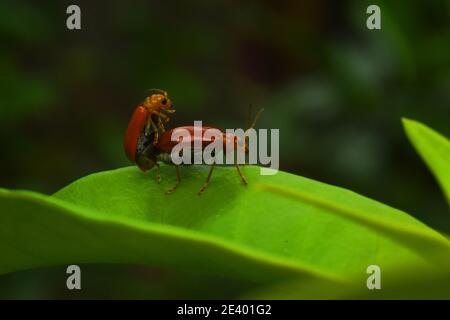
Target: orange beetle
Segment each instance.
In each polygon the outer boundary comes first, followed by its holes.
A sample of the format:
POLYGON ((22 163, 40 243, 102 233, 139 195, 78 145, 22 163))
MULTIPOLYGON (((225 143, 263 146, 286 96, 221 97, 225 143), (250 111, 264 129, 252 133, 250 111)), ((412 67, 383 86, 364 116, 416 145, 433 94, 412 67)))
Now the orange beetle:
POLYGON ((130 120, 124 138, 124 148, 128 159, 133 162, 136 162, 136 155, 139 154, 138 150, 143 148, 143 137, 148 137, 153 134, 153 144, 157 143, 159 138, 159 134, 165 131, 162 119, 167 123, 170 119, 166 113, 170 114, 175 112, 173 105, 166 92, 158 89, 152 89, 149 96, 140 104, 136 107, 130 120))
MULTIPOLYGON (((154 166, 156 169, 156 179, 158 183, 161 181, 159 162, 163 162, 170 165, 175 165, 177 182, 174 187, 166 191, 166 194, 173 193, 181 181, 181 177, 180 173, 179 164, 174 164, 172 160, 171 155, 174 147, 180 143, 180 140, 172 138, 177 130, 182 130, 190 135, 191 149, 193 153, 201 151, 216 140, 215 139, 205 137, 205 132, 212 129, 219 131, 221 130, 210 127, 201 127, 201 132, 197 134, 194 126, 183 126, 170 129, 160 134, 157 144, 153 143, 153 133, 149 135, 142 134, 136 138, 136 146, 134 154, 134 161, 141 171, 146 171, 151 170, 154 166)), ((232 150, 237 150, 243 141, 243 150, 247 155, 249 152, 247 137, 244 136, 244 141, 237 135, 230 133, 221 132, 219 140, 222 142, 222 147, 227 153, 230 141, 232 150)), ((206 180, 198 192, 199 195, 205 191, 211 178, 216 163, 214 162, 211 166, 206 180)), ((243 184, 246 185, 247 181, 239 167, 239 163, 234 163, 243 184)), ((247 130, 247 131, 255 127, 256 122, 263 110, 262 108, 257 114, 253 122, 247 130)))

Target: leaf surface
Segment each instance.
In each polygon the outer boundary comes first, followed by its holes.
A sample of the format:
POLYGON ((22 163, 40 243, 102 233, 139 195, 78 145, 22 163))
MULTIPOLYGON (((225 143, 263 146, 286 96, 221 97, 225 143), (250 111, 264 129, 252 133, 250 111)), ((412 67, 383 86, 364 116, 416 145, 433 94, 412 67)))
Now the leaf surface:
POLYGON ((444 193, 449 204, 450 204, 450 142, 447 138, 425 125, 417 121, 404 118, 403 123, 406 132, 409 139, 421 157, 430 169, 440 185, 444 193))
POLYGON ((429 265, 434 263, 415 246, 398 240, 380 230, 335 213, 333 208, 351 208, 352 212, 389 222, 390 226, 415 229, 419 237, 413 241, 421 242, 423 234, 445 247, 445 239, 439 234, 403 212, 344 189, 284 172, 271 176, 260 176, 260 167, 248 166, 242 169, 249 181, 248 187, 241 185, 234 167, 219 167, 215 172, 208 188, 201 197, 197 192, 208 172, 208 167, 199 166, 182 168, 182 181, 175 193, 165 196, 165 192, 175 181, 174 168, 162 165, 161 172, 163 181, 160 185, 155 182, 154 172, 142 173, 136 168, 130 167, 90 175, 71 184, 50 197, 31 192, 1 190, 0 195, 0 274, 37 267, 85 263, 113 263, 136 264, 179 269, 190 272, 233 278, 257 284, 268 284, 294 278, 300 281, 320 280, 329 283, 343 283, 354 279, 354 275, 364 273, 368 265, 375 264, 388 268, 397 265, 399 261, 409 261, 415 265, 429 265), (294 192, 302 192, 330 203, 331 207, 318 206, 310 201, 299 201, 260 187, 263 183, 294 192))

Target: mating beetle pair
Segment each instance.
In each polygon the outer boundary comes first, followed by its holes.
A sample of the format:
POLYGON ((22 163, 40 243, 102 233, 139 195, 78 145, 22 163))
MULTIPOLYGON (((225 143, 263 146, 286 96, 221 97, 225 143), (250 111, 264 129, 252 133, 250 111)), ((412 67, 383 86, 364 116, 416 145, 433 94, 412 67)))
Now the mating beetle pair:
POLYGON ((159 137, 159 132, 164 132, 165 130, 161 120, 164 119, 167 123, 170 118, 164 113, 174 113, 175 110, 171 101, 168 97, 167 92, 157 89, 152 89, 150 95, 142 103, 138 105, 134 111, 125 134, 125 138, 124 142, 125 152, 129 160, 135 163, 136 157, 140 154, 142 146, 138 144, 143 143, 142 138, 146 137, 153 136, 153 144, 157 144, 159 137))
MULTIPOLYGON (((132 116, 125 134, 124 145, 125 152, 129 160, 135 163, 144 172, 156 167, 156 179, 159 184, 160 179, 159 161, 172 165, 175 165, 177 181, 174 187, 165 192, 168 194, 174 192, 181 180, 179 166, 173 163, 170 155, 173 148, 180 142, 171 140, 175 130, 186 130, 189 134, 193 145, 195 145, 195 131, 193 126, 184 126, 171 129, 165 130, 162 120, 168 122, 170 118, 165 114, 175 112, 173 105, 166 92, 161 90, 153 90, 152 94, 146 98, 144 102, 137 106, 132 116)), ((221 133, 222 137, 221 140, 224 145, 231 140, 233 148, 236 149, 239 141, 239 136, 221 133)), ((212 127, 202 127, 200 146, 203 149, 215 140, 204 137, 203 133, 212 127)), ((199 195, 203 193, 207 187, 216 164, 213 163, 205 181, 198 193, 199 195)), ((236 162, 235 166, 244 185, 246 186, 247 182, 241 172, 238 164, 236 162)), ((244 141, 244 150, 248 150, 244 141)), ((256 123, 256 118, 252 126, 256 123)))

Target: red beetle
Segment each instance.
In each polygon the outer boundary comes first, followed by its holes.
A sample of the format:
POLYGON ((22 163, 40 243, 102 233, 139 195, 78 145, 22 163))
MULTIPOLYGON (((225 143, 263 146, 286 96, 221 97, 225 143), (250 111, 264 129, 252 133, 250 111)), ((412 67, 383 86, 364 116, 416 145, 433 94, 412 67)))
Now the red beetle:
MULTIPOLYGON (((171 153, 174 147, 179 144, 181 140, 177 141, 172 139, 173 134, 178 130, 182 130, 189 133, 192 153, 201 152, 207 146, 214 142, 214 139, 205 137, 204 134, 206 131, 211 129, 219 131, 219 129, 208 127, 201 127, 201 134, 195 135, 195 126, 182 126, 165 131, 160 137, 160 138, 154 149, 148 149, 148 153, 141 157, 146 159, 140 161, 148 161, 147 164, 155 163, 153 164, 157 166, 157 180, 160 180, 159 166, 156 162, 161 161, 171 165, 175 165, 176 171, 177 182, 174 187, 173 187, 166 192, 168 194, 174 192, 181 180, 181 177, 179 167, 172 162, 171 153), (201 149, 199 151, 195 147, 197 141, 201 149)), ((239 143, 239 137, 235 135, 221 132, 222 149, 226 150, 228 143, 235 151, 238 147, 239 143)), ((198 192, 199 195, 203 193, 207 187, 216 163, 213 163, 203 185, 198 192)), ((234 163, 235 166, 243 184, 247 186, 247 180, 241 172, 238 164, 234 163)), ((244 141, 244 151, 248 153, 248 149, 244 141)))
POLYGON ((169 117, 163 112, 170 113, 175 112, 173 105, 166 92, 158 89, 152 89, 150 95, 140 104, 136 107, 126 130, 124 141, 124 146, 125 152, 129 160, 136 163, 136 155, 140 153, 143 146, 141 141, 144 136, 153 136, 153 144, 156 144, 159 138, 159 134, 165 130, 161 119, 168 123, 169 117))
MULTIPOLYGON (((156 178, 159 184, 160 178, 159 161, 176 166, 176 171, 177 181, 175 186, 165 193, 172 193, 177 187, 181 180, 179 165, 176 165, 172 162, 171 153, 174 147, 181 142, 172 140, 172 136, 176 130, 186 130, 189 134, 193 152, 200 151, 195 149, 196 144, 196 140, 200 139, 200 145, 202 150, 215 141, 204 136, 205 130, 214 129, 219 131, 221 130, 209 127, 201 127, 201 135, 195 135, 195 126, 184 126, 171 129, 161 133, 156 144, 152 143, 154 133, 150 135, 142 134, 137 137, 135 156, 135 162, 142 171, 147 171, 156 166, 156 178)), ((238 136, 221 132, 221 140, 223 144, 223 150, 225 150, 229 144, 236 150, 240 141, 238 136)), ((214 168, 216 164, 213 163, 207 177, 205 182, 198 192, 199 195, 204 192, 210 180, 214 168)), ((248 182, 241 172, 238 163, 234 164, 244 185, 248 182)), ((259 116, 263 110, 261 109, 258 113, 253 123, 249 128, 253 128, 259 116)), ((247 153, 248 149, 246 141, 244 141, 244 152, 247 153)))

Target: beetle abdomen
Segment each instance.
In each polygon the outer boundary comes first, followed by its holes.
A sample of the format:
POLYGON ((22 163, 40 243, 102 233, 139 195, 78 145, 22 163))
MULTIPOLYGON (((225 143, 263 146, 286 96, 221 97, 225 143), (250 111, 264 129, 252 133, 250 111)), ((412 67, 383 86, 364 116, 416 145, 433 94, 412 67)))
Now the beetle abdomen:
POLYGON ((127 158, 134 163, 136 159, 136 154, 139 140, 145 127, 147 121, 148 113, 147 109, 142 106, 138 106, 135 110, 131 118, 126 131, 124 139, 124 147, 127 158))

